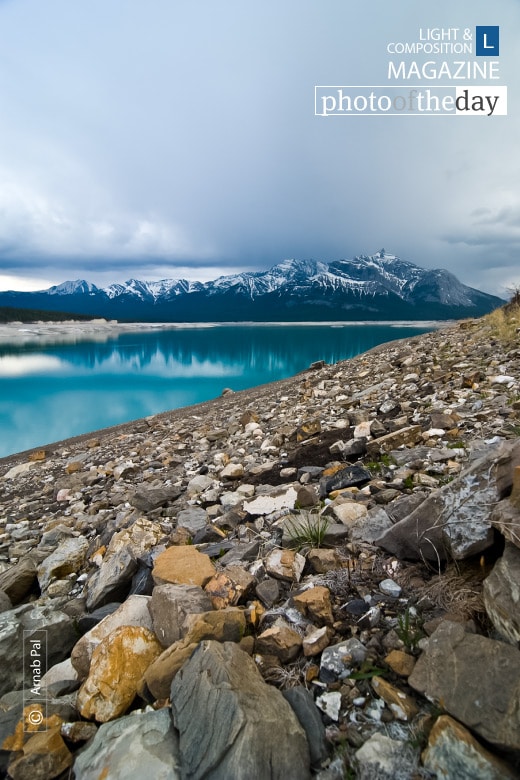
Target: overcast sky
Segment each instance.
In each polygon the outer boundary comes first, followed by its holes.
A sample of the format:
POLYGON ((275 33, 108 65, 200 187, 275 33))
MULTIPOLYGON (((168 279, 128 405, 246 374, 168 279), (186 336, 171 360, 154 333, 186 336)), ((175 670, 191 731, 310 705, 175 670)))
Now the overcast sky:
MULTIPOLYGON (((132 277, 148 280, 180 277, 205 280, 240 270, 263 270, 288 257, 333 260, 385 249, 421 266, 449 268, 465 283, 501 295, 509 284, 520 281, 520 3, 516 0, 440 0, 429 4, 408 0, 264 0, 258 3, 241 0, 87 0, 0 0, 0 289, 41 289, 68 279, 84 278, 100 286, 132 277), (386 85, 389 41, 417 41, 419 28, 442 26, 474 29, 475 25, 500 25, 500 82, 509 88, 508 117, 314 117, 314 85, 386 85)), ((432 55, 438 61, 466 57, 432 55)))

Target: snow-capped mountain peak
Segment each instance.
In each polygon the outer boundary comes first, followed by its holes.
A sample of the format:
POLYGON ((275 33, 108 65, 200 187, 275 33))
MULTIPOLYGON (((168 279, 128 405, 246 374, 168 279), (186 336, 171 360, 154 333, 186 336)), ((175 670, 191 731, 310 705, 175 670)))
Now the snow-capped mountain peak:
POLYGON ((84 280, 69 281, 35 293, 8 292, 0 294, 0 305, 48 309, 120 319, 163 321, 236 321, 317 320, 440 319, 478 316, 502 304, 501 300, 464 285, 450 272, 441 269, 427 270, 382 249, 372 255, 363 255, 331 262, 309 259, 286 259, 265 271, 238 273, 202 283, 180 279, 165 279, 151 282, 134 279, 100 288, 84 280))

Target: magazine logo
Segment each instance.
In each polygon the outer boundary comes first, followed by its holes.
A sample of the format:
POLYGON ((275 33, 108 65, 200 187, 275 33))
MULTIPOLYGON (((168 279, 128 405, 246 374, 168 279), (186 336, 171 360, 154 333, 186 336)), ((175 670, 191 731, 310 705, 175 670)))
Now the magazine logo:
POLYGON ((499 56, 499 26, 476 26, 475 43, 475 52, 476 56, 499 56))
POLYGON ((315 115, 324 117, 333 116, 376 116, 380 115, 401 116, 507 116, 507 86, 484 87, 480 86, 447 86, 411 87, 402 86, 315 86, 315 115))

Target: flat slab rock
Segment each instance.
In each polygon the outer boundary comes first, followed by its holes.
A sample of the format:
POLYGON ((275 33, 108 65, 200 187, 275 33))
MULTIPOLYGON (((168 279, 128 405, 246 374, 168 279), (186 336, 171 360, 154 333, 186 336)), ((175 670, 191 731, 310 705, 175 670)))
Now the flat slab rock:
POLYGON ((410 685, 429 699, 439 704, 451 715, 489 743, 498 747, 520 753, 520 652, 513 646, 478 635, 465 633, 462 625, 445 620, 434 632, 408 680, 410 685))
POLYGON ((234 778, 260 778, 267 780, 286 780, 290 778, 310 780, 310 757, 306 736, 291 707, 278 690, 264 682, 253 660, 235 644, 203 641, 175 677, 170 690, 174 723, 179 731, 182 777, 191 780, 230 780, 234 778))
POLYGON ((496 451, 490 448, 490 452, 473 463, 453 481, 434 491, 413 511, 382 534, 374 543, 401 559, 440 561, 448 559, 462 560, 483 551, 493 544, 494 534, 490 519, 489 507, 495 505, 497 494, 494 465, 496 460, 496 451))

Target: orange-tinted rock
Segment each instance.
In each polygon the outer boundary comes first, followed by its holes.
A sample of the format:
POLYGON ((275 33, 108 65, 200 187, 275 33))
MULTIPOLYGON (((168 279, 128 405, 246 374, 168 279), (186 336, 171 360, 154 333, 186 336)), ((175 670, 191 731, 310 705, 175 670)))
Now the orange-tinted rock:
POLYGON ((311 657, 319 654, 330 644, 329 631, 331 630, 325 627, 315 629, 306 635, 303 640, 303 652, 306 657, 311 657))
POLYGON ((254 585, 254 577, 241 567, 232 565, 227 567, 225 571, 217 573, 206 585, 205 590, 211 600, 214 609, 219 610, 238 604, 242 598, 245 598, 254 585))
POLYGON ((333 618, 329 588, 322 586, 315 586, 293 597, 294 605, 298 611, 318 625, 332 624, 333 618))
POLYGON ((51 780, 57 777, 72 765, 73 757, 61 736, 59 727, 33 734, 23 748, 23 755, 11 762, 8 769, 9 776, 14 780, 51 780))
POLYGON ((208 555, 200 553, 193 545, 174 546, 167 549, 157 557, 152 573, 154 580, 157 584, 171 583, 196 585, 204 587, 215 574, 215 569, 208 555))
POLYGON ((137 692, 138 685, 148 667, 161 653, 163 649, 154 634, 146 628, 135 626, 121 626, 110 635, 103 639, 93 652, 89 676, 78 692, 77 706, 82 717, 105 722, 113 719, 123 714, 131 704, 137 692))
POLYGON ((419 711, 414 699, 392 685, 381 677, 374 677, 372 680, 372 686, 376 694, 383 699, 391 711, 395 718, 405 721, 411 720, 419 711))
POLYGON ((271 655, 276 657, 284 663, 288 662, 296 658, 300 651, 302 646, 302 637, 295 631, 287 626, 273 626, 260 634, 257 639, 255 645, 256 652, 263 655, 271 655))
POLYGON ((307 560, 310 564, 315 572, 319 574, 345 567, 345 563, 340 557, 336 550, 332 549, 312 548, 307 555, 307 560))
POLYGON ((392 650, 384 659, 385 663, 397 674, 404 677, 408 677, 413 671, 416 661, 412 656, 400 650, 392 650))
POLYGON ((503 762, 489 752, 475 740, 471 733, 455 720, 448 716, 444 715, 438 718, 430 733, 427 747, 422 756, 424 767, 440 778, 447 778, 460 776, 461 767, 464 767, 464 775, 469 778, 486 778, 490 780, 511 780, 519 776, 503 762))

